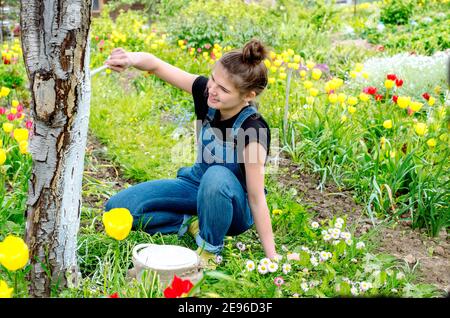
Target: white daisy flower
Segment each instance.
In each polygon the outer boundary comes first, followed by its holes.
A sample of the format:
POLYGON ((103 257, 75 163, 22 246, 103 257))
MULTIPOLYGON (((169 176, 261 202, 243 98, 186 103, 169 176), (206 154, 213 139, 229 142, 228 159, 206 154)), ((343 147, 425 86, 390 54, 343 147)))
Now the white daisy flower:
POLYGON ((300 257, 298 253, 288 253, 287 256, 287 260, 298 260, 296 261, 300 260, 300 257))
POLYGON ((340 242, 340 240, 334 240, 332 244, 335 245, 339 244, 340 242))
POLYGON ((365 243, 363 242, 358 242, 356 245, 356 249, 361 249, 365 248, 365 243))
POLYGON ((319 227, 319 223, 317 222, 312 222, 311 225, 311 227, 317 229, 319 227))
POLYGON ((252 260, 248 260, 246 263, 246 268, 248 272, 249 270, 249 272, 254 270, 255 268, 255 264, 252 260))
POLYGON ((259 264, 264 265, 267 267, 271 262, 272 261, 268 258, 264 258, 260 260, 259 264))
POLYGON ((334 231, 331 235, 332 238, 335 239, 339 239, 339 234, 335 232, 334 231))
POLYGON ((304 282, 300 284, 301 289, 305 292, 307 292, 309 290, 308 283, 304 282))
POLYGON ((315 267, 318 265, 318 262, 316 257, 312 256, 310 259, 311 264, 315 267))
POLYGON ((356 287, 352 287, 350 290, 350 291, 353 296, 357 296, 359 293, 358 294, 358 289, 356 287))
POLYGON ((294 298, 299 298, 299 294, 297 293, 295 293, 291 296, 294 298))
POLYGON ((215 261, 217 264, 221 264, 223 260, 223 257, 220 255, 216 255, 215 261))
POLYGON ((310 271, 306 268, 305 267, 302 271, 304 272, 302 273, 308 274, 309 272, 310 271))
POLYGON ((268 267, 266 265, 262 264, 261 264, 259 265, 258 266, 258 272, 261 274, 266 274, 268 271, 268 267))
POLYGON ((342 277, 342 281, 348 283, 350 283, 350 279, 346 277, 342 277))
POLYGON ((288 274, 291 270, 292 268, 290 264, 286 263, 282 265, 282 270, 284 274, 288 274))
POLYGON ((364 281, 360 283, 360 287, 361 291, 365 292, 366 291, 371 288, 372 288, 372 284, 369 282, 364 282, 364 281))
POLYGON ((336 223, 335 226, 336 229, 342 229, 343 225, 342 223, 336 223))
POLYGON ((396 279, 399 280, 400 280, 404 279, 405 276, 403 272, 398 272, 396 276, 396 279))
POLYGON ((330 234, 326 234, 325 236, 324 234, 323 240, 325 241, 329 241, 331 238, 330 234))
POLYGON ((340 223, 343 224, 344 222, 345 221, 341 218, 339 216, 336 220, 336 223, 340 223))
POLYGON ((320 256, 319 257, 320 261, 326 261, 328 258, 328 252, 324 251, 323 251, 319 254, 320 256))
POLYGON ((346 239, 345 242, 348 246, 351 246, 353 244, 353 240, 351 239, 346 239))
POLYGON ((322 230, 321 233, 322 236, 324 236, 328 234, 329 233, 325 230, 322 230))
POLYGON ((278 269, 278 264, 274 262, 271 262, 268 266, 269 273, 270 272, 272 273, 277 271, 278 269))
POLYGON ((284 245, 282 245, 281 248, 284 252, 287 252, 288 250, 288 248, 284 245))
POLYGON ((244 243, 240 242, 238 242, 237 241, 236 246, 240 251, 245 251, 246 247, 244 243))
POLYGON ((329 259, 333 257, 333 254, 330 252, 327 252, 328 256, 328 260, 329 259))
POLYGON ((339 238, 340 233, 341 233, 340 229, 336 228, 333 228, 332 230, 332 234, 335 233, 339 238))
POLYGON ((350 262, 357 263, 357 259, 356 258, 352 258, 351 260, 352 261, 350 262))
POLYGON ((310 251, 308 247, 302 246, 301 245, 301 250, 302 250, 309 253, 310 251))
POLYGON ((351 233, 349 232, 341 232, 340 235, 341 238, 345 240, 350 239, 351 237, 351 233))
POLYGON ((399 291, 395 288, 392 288, 391 291, 392 293, 396 293, 399 291))

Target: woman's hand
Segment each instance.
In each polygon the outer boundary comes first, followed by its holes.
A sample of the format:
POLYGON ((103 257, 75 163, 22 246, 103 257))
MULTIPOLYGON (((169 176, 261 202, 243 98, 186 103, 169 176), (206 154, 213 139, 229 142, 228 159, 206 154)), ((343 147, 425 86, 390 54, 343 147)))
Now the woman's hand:
POLYGON ((121 72, 134 65, 133 62, 132 56, 133 55, 121 48, 116 48, 112 50, 111 54, 107 60, 106 59, 105 64, 112 70, 113 70, 117 72, 121 72))

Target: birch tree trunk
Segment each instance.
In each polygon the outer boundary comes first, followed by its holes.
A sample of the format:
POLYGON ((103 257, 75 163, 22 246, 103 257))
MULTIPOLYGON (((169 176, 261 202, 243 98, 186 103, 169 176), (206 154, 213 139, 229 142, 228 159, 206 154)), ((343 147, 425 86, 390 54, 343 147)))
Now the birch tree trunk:
POLYGON ((25 63, 32 93, 31 112, 34 123, 34 133, 30 143, 30 150, 33 160, 33 168, 28 192, 27 211, 26 240, 30 250, 30 259, 32 268, 29 274, 30 286, 29 292, 32 297, 49 297, 53 288, 77 285, 79 276, 76 254, 81 205, 81 188, 89 115, 90 93, 89 58, 89 34, 91 15, 91 0, 21 0, 21 11, 22 45, 25 63))

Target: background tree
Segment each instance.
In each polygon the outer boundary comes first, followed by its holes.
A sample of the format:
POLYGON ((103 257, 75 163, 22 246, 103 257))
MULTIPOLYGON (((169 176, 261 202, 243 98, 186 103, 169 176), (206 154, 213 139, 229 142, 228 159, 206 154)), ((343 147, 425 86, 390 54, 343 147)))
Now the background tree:
POLYGON ((20 20, 23 53, 32 96, 31 105, 31 115, 35 124, 30 149, 33 159, 33 168, 28 192, 27 211, 26 240, 30 249, 31 269, 29 274, 30 284, 30 294, 34 297, 49 297, 52 289, 58 286, 76 285, 79 276, 76 256, 77 236, 80 220, 82 175, 89 117, 90 91, 89 64, 89 46, 88 37, 91 19, 91 0, 21 0, 20 20))

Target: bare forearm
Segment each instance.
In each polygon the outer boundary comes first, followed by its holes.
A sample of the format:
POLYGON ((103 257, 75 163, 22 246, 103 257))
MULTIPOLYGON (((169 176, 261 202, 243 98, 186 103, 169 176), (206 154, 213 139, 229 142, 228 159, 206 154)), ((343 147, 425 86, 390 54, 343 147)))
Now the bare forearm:
POLYGON ((252 213, 256 229, 263 247, 266 257, 273 259, 276 255, 276 252, 274 238, 270 216, 270 213, 267 204, 264 199, 264 203, 258 204, 250 204, 250 206, 252 213))

